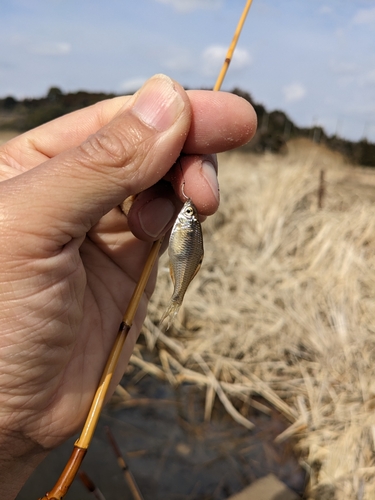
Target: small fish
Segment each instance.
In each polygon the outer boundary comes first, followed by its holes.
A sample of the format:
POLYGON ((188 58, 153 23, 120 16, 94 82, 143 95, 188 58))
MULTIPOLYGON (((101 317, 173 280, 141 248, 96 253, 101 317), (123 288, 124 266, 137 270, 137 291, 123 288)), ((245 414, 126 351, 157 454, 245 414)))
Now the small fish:
POLYGON ((169 316, 167 330, 173 321, 182 303, 186 291, 189 285, 198 272, 202 263, 204 252, 202 231, 196 208, 190 199, 187 199, 176 220, 171 233, 168 250, 170 262, 170 272, 174 287, 174 291, 168 306, 161 319, 160 324, 169 316))

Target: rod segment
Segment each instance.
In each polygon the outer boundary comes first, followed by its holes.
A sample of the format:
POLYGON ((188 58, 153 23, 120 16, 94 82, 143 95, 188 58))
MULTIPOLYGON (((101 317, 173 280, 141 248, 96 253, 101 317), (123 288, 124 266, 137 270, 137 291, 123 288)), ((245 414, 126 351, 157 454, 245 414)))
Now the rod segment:
POLYGON ((226 57, 218 77, 214 86, 212 90, 216 91, 220 90, 223 81, 227 72, 230 63, 241 32, 246 19, 248 13, 252 3, 252 0, 247 0, 247 2, 241 16, 231 43, 227 52, 226 57))
POLYGON ((77 473, 85 455, 87 451, 87 449, 80 448, 75 445, 72 453, 59 479, 56 483, 54 487, 43 497, 39 500, 61 500, 65 496, 73 481, 77 473))
POLYGON ((110 354, 105 367, 82 431, 80 436, 74 446, 72 454, 67 464, 53 489, 44 496, 41 500, 60 500, 65 496, 75 477, 78 471, 79 467, 90 444, 103 406, 108 389, 125 341, 132 324, 144 291, 157 258, 163 241, 163 238, 153 243, 153 244, 140 278, 137 284, 124 316, 110 354))

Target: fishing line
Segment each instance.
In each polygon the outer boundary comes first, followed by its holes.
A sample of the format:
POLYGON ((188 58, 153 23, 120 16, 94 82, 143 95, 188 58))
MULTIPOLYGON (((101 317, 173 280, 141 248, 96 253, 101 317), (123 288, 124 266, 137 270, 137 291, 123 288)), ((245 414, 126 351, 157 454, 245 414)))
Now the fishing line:
POLYGON ((185 181, 184 174, 182 166, 181 157, 180 157, 178 161, 179 166, 181 171, 182 177, 181 191, 186 201, 190 200, 190 199, 186 194, 184 190, 185 186, 185 181))

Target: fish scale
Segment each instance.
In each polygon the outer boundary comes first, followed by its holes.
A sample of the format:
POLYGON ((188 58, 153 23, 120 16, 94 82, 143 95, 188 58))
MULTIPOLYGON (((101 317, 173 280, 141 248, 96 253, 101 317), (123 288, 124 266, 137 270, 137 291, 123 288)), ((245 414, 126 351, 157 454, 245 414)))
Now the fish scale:
POLYGON ((172 230, 169 242, 168 252, 170 261, 170 272, 174 287, 173 293, 167 308, 160 321, 161 324, 168 317, 167 330, 170 327, 182 303, 183 299, 188 287, 192 280, 199 271, 204 255, 202 230, 197 210, 192 201, 188 199, 178 215, 172 230))

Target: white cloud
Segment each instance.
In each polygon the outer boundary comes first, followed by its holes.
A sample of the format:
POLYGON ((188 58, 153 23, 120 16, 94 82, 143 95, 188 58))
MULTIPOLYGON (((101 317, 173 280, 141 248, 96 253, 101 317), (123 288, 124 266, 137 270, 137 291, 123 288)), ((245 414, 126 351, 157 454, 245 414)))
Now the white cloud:
POLYGON ((305 96, 307 92, 306 89, 301 83, 296 82, 288 85, 284 86, 282 90, 284 97, 285 101, 289 103, 298 101, 302 100, 305 96))
MULTIPOLYGON (((221 67, 225 60, 228 49, 227 47, 218 45, 211 45, 205 49, 202 55, 203 67, 203 72, 208 76, 217 75, 221 67)), ((241 70, 252 64, 252 58, 248 50, 243 48, 237 47, 234 52, 232 60, 230 64, 231 71, 241 70)))
POLYGON ((202 9, 212 10, 217 9, 222 6, 223 2, 222 0, 156 0, 157 2, 172 6, 174 8, 178 11, 183 12, 191 12, 195 10, 202 9))
POLYGON ((134 77, 136 78, 129 79, 122 82, 120 86, 120 90, 123 92, 134 92, 138 90, 144 84, 147 79, 146 77, 134 77))
POLYGON ((356 64, 350 62, 340 61, 342 62, 334 61, 330 64, 331 70, 332 68, 333 73, 340 75, 353 75, 357 73, 358 72, 358 68, 356 64))
POLYGON ((353 23, 361 25, 366 24, 375 24, 375 7, 371 7, 373 8, 363 9, 359 9, 355 15, 353 19, 353 23))
POLYGON ((319 13, 322 14, 329 14, 333 13, 333 8, 327 5, 322 6, 319 10, 319 13))
POLYGON ((28 47, 28 51, 33 54, 47 56, 54 56, 65 55, 71 52, 71 44, 64 42, 50 42, 46 41, 41 43, 35 44, 28 47))

